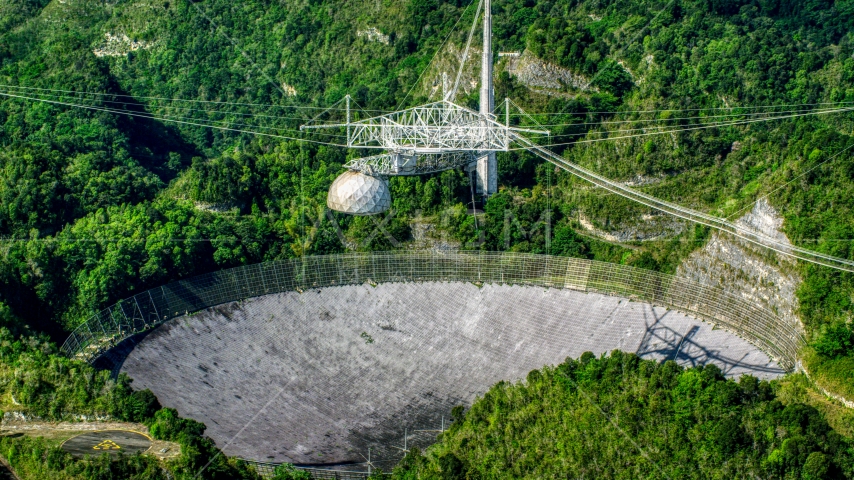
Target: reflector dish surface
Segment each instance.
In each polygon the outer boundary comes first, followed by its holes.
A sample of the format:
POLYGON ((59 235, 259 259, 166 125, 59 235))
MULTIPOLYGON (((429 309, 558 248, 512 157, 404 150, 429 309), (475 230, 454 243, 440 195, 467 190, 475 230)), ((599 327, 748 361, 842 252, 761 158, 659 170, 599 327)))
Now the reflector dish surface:
POLYGON ((546 288, 457 282, 410 282, 339 286, 272 294, 225 304, 166 322, 140 341, 125 359, 122 369, 134 380, 134 388, 151 388, 161 403, 207 425, 206 433, 228 454, 254 460, 306 464, 361 462, 369 447, 378 466, 391 467, 399 458, 405 429, 409 430, 408 445, 426 446, 434 440, 436 433, 412 433, 416 430, 438 430, 455 405, 469 405, 498 381, 520 381, 529 371, 592 351, 597 356, 617 348, 648 359, 673 360, 684 366, 714 363, 729 377, 749 373, 761 378, 774 378, 785 372, 764 353, 736 335, 673 310, 601 294, 546 288))

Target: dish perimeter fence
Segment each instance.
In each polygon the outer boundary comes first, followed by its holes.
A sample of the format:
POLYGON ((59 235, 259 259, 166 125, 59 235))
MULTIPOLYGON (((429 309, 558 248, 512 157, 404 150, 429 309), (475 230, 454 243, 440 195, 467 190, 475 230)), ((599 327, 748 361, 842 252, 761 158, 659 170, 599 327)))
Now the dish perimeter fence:
MULTIPOLYGON (((680 311, 724 328, 744 338, 773 358, 783 369, 792 370, 797 366, 797 354, 804 341, 799 331, 771 311, 717 287, 705 286, 694 281, 643 269, 582 259, 517 253, 453 252, 424 251, 416 252, 355 253, 323 256, 312 256, 238 267, 214 272, 175 282, 137 294, 101 311, 76 328, 62 346, 62 351, 70 357, 91 362, 127 338, 154 328, 166 321, 217 305, 275 293, 345 285, 377 284, 395 282, 461 282, 503 284, 565 289, 619 296, 680 311)), ((367 472, 301 468, 317 479, 367 479, 367 472)), ((265 478, 271 478, 277 464, 247 460, 265 478)))
MULTIPOLYGON (((370 474, 363 471, 335 470, 315 468, 297 467, 300 470, 309 473, 313 479, 320 480, 369 480, 370 474)), ((257 473, 264 478, 272 478, 275 473, 275 468, 280 464, 254 461, 244 459, 245 462, 255 468, 257 473)))
POLYGON ((126 338, 153 328, 169 320, 217 305, 275 293, 333 286, 403 282, 460 282, 504 284, 566 289, 626 297, 632 300, 670 308, 724 328, 744 338, 774 359, 783 368, 790 371, 796 367, 798 351, 805 341, 798 329, 767 309, 718 287, 706 286, 691 280, 633 267, 582 259, 521 253, 420 251, 407 252, 354 253, 306 257, 242 266, 201 275, 148 290, 121 301, 94 315, 74 330, 62 346, 62 351, 70 357, 91 362, 126 338))

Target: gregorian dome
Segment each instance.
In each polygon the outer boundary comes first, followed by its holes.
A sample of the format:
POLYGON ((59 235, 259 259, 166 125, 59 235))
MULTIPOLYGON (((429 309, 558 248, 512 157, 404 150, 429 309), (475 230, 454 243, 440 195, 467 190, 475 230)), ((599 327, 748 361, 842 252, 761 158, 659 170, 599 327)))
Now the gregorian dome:
POLYGON ((390 190, 386 180, 381 178, 368 175, 355 171, 347 171, 335 179, 328 191, 327 204, 330 209, 348 214, 359 215, 372 215, 381 213, 389 209, 391 204, 390 190))

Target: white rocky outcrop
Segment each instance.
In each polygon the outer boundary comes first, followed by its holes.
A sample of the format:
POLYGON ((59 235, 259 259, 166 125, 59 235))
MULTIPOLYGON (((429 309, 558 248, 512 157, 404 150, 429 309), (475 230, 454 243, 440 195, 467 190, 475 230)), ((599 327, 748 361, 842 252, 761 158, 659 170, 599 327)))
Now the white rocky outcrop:
POLYGON ((94 55, 98 57, 118 57, 126 55, 130 52, 140 50, 144 50, 151 47, 154 43, 130 39, 127 35, 122 33, 118 34, 109 33, 105 33, 106 44, 93 50, 94 55))
POLYGON ((298 93, 295 87, 284 82, 282 84, 282 89, 285 94, 290 97, 296 96, 298 93))
POLYGON ((594 236, 613 242, 651 241, 672 238, 684 231, 686 223, 682 220, 666 214, 653 213, 641 215, 641 221, 630 225, 622 224, 611 230, 606 231, 596 227, 588 218, 581 214, 578 215, 577 219, 582 228, 594 236))
POLYGON ((521 83, 529 88, 553 90, 561 90, 565 87, 583 91, 599 91, 590 85, 590 80, 579 74, 574 73, 569 70, 537 58, 528 51, 524 51, 519 57, 509 57, 506 68, 509 74, 514 77, 521 83))
POLYGON ((357 37, 365 38, 370 41, 381 43, 387 45, 390 43, 390 36, 382 33, 380 30, 375 27, 370 27, 365 29, 357 31, 357 37))
MULTIPOLYGON (((803 327, 798 316, 798 301, 795 293, 801 280, 795 270, 793 261, 782 255, 774 255, 750 243, 720 232, 714 232, 706 245, 689 256, 677 270, 677 276, 690 278, 703 284, 719 286, 772 311, 802 331, 803 327)), ((781 230, 783 220, 775 209, 764 199, 760 199, 749 213, 737 220, 738 224, 771 237, 786 245, 792 245, 781 230)))

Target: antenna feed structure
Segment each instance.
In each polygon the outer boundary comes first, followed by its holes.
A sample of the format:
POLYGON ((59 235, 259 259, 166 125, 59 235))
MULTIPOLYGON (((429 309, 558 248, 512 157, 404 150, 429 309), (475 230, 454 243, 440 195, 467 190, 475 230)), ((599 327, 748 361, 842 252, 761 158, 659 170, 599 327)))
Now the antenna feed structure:
MULTIPOLYGON (((481 0, 483 9, 483 52, 481 66, 480 109, 476 111, 454 103, 453 99, 462 69, 461 64, 453 90, 443 93, 442 100, 353 122, 350 95, 346 96, 346 121, 342 123, 301 125, 300 130, 321 129, 346 130, 346 143, 341 145, 353 149, 378 149, 383 153, 351 160, 344 165, 348 170, 334 182, 329 194, 327 204, 333 210, 360 215, 382 213, 384 205, 391 205, 384 200, 388 186, 377 186, 376 181, 387 183, 387 177, 422 175, 463 167, 477 170, 478 190, 485 198, 497 191, 497 171, 496 152, 510 150, 511 144, 528 135, 548 135, 547 131, 510 126, 509 117, 510 100, 506 101, 505 124, 499 123, 494 113, 493 64, 491 29, 491 0, 481 0), (374 177, 375 181, 360 176, 374 177)), ((476 13, 473 29, 479 19, 476 13)), ((470 33, 465 58, 470 45, 470 33)))
MULTIPOLYGON (((515 127, 497 122, 492 114, 484 115, 447 100, 444 100, 349 123, 314 125, 303 125, 301 129, 347 129, 346 148, 383 150, 379 154, 351 160, 344 165, 349 171, 376 177, 423 175, 466 166, 493 157, 497 151, 508 151, 519 136, 526 134, 547 135, 547 131, 515 127)), ((330 208, 347 213, 353 212, 340 209, 340 203, 330 204, 330 208)), ((352 194, 358 196, 364 189, 354 188, 352 194)), ((354 197, 353 202, 364 203, 363 199, 354 197)))

